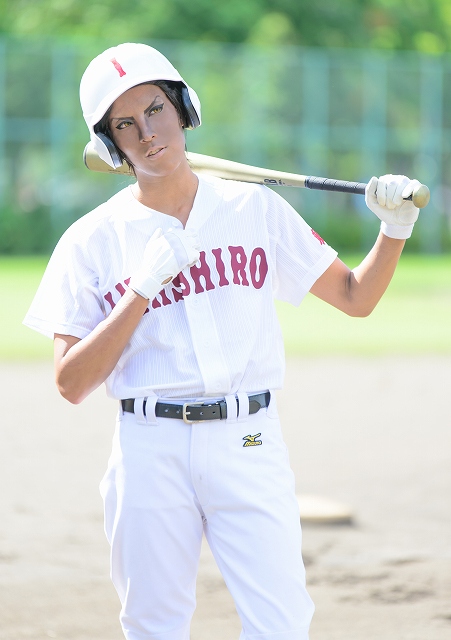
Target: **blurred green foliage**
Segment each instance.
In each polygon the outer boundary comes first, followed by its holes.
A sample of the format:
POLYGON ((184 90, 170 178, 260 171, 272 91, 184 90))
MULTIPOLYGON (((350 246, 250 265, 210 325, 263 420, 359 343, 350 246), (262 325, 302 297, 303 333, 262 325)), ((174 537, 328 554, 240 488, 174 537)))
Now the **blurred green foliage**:
POLYGON ((6 207, 1 208, 0 223, 0 255, 9 255, 13 254, 28 255, 48 254, 52 248, 51 242, 52 230, 50 215, 48 208, 39 207, 30 211, 21 211, 16 208, 6 207))
POLYGON ((130 2, 120 0, 0 0, 0 33, 20 35, 77 36, 91 36, 124 42, 154 39, 173 39, 202 41, 243 42, 260 45, 293 44, 305 46, 360 47, 413 50, 435 54, 451 50, 451 3, 447 0, 307 0, 142 0, 130 2))

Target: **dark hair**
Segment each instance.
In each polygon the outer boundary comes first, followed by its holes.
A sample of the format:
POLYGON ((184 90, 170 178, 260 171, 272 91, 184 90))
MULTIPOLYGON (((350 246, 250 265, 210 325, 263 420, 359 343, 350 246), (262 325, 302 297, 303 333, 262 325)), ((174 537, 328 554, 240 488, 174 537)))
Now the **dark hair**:
MULTIPOLYGON (((180 82, 161 80, 156 80, 143 83, 142 84, 149 84, 157 86, 162 89, 162 90, 176 110, 182 127, 186 127, 188 122, 188 118, 185 107, 183 103, 181 90, 184 85, 180 82)), ((113 105, 111 105, 100 120, 94 127, 94 133, 103 133, 113 142, 109 122, 109 118, 113 105)), ((123 153, 121 149, 116 146, 116 148, 121 159, 126 161, 130 169, 134 172, 132 163, 128 159, 123 153)))

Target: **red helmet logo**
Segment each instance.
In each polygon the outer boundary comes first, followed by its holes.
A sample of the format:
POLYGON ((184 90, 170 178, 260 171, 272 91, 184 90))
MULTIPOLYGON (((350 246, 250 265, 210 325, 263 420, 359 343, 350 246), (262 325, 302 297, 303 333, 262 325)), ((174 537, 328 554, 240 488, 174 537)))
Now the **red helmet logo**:
POLYGON ((120 77, 122 77, 127 74, 126 73, 121 66, 114 57, 110 61, 118 72, 120 77))

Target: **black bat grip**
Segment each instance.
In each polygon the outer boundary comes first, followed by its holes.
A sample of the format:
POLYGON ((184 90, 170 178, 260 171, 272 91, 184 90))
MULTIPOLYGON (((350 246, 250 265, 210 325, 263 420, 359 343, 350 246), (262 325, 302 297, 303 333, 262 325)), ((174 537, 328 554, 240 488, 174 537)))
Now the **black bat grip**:
POLYGON ((346 193, 352 193, 360 195, 364 195, 367 184, 365 183, 352 182, 310 176, 305 179, 305 187, 309 189, 331 191, 336 191, 346 193))
MULTIPOLYGON (((305 178, 305 187, 310 189, 351 193, 361 195, 365 195, 366 183, 351 182, 310 176, 305 178)), ((425 185, 421 185, 414 192, 404 199, 413 201, 415 205, 420 208, 427 206, 430 196, 429 190, 425 185)))

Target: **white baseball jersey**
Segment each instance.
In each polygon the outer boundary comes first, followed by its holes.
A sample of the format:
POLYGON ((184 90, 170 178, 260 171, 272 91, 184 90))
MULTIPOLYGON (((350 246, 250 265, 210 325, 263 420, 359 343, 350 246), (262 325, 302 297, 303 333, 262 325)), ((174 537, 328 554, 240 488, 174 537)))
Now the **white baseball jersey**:
MULTIPOLYGON (((196 229, 202 248, 198 264, 184 270, 152 300, 106 384, 108 396, 119 399, 154 395, 167 398, 217 397, 242 391, 248 392, 281 388, 284 374, 284 352, 281 332, 274 305, 274 298, 298 305, 314 283, 332 263, 338 254, 323 241, 284 199, 267 187, 199 176, 199 186, 186 228, 196 229)), ((55 249, 24 323, 51 338, 56 333, 84 338, 110 313, 125 291, 131 275, 139 268, 146 244, 156 229, 183 228, 177 219, 144 206, 134 198, 128 186, 103 204, 74 223, 65 233, 55 249)))

